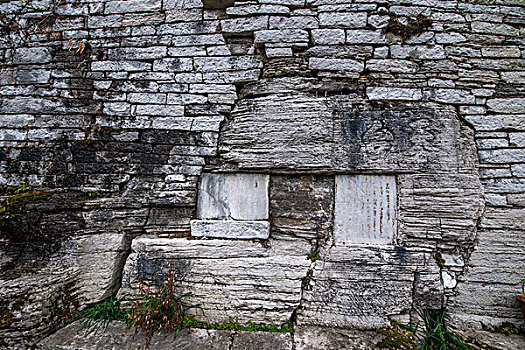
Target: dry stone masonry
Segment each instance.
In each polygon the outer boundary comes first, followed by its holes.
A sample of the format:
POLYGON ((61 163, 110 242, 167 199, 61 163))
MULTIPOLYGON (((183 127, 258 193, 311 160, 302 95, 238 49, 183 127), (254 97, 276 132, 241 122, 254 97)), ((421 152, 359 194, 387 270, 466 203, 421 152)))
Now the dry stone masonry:
MULTIPOLYGON (((53 335, 80 310, 115 293, 125 304, 137 297, 139 283, 163 279, 168 261, 177 274, 180 291, 191 293, 190 301, 204 307, 203 321, 220 322, 233 318, 242 323, 295 324, 295 336, 190 332, 186 345, 235 349, 261 348, 263 339, 277 349, 373 349, 382 337, 376 330, 397 321, 415 320, 414 308, 447 308, 451 326, 475 345, 504 349, 525 348, 525 341, 520 334, 501 338, 492 331, 506 321, 525 332, 525 326, 516 301, 525 272, 525 6, 524 0, 117 0, 15 1, 0 2, 0 184, 2 192, 0 231, 0 349, 26 349, 39 342, 41 349, 63 349, 72 338, 84 350, 95 344, 69 333, 71 326, 53 335)), ((107 336, 127 348, 135 339, 107 336)))

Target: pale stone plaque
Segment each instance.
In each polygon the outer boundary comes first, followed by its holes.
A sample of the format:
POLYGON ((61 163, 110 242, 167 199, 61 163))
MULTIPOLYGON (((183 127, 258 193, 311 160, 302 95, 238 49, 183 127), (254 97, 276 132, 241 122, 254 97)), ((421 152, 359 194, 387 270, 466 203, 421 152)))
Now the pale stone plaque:
POLYGON ((209 173, 202 175, 199 192, 197 208, 197 217, 200 219, 221 219, 244 220, 268 220, 268 198, 269 176, 261 174, 229 174, 209 173))
POLYGON ((347 244, 359 243, 380 244, 392 244, 397 234, 397 199, 396 180, 395 176, 353 175, 342 175, 336 177, 335 216, 334 230, 336 243, 347 244))
POLYGON ((202 175, 199 190, 197 209, 197 220, 191 220, 191 231, 193 236, 204 237, 246 239, 265 239, 269 237, 269 203, 268 195, 269 185, 269 176, 261 174, 229 174, 209 173, 202 175))

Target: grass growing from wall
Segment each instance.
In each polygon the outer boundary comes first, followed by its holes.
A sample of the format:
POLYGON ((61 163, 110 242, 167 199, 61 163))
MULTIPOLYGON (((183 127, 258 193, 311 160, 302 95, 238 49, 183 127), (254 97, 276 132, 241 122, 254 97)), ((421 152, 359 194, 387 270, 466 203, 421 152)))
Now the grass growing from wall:
POLYGON ((112 320, 126 321, 128 330, 134 328, 135 334, 141 331, 146 335, 146 348, 151 343, 152 337, 156 334, 173 334, 173 340, 177 337, 182 328, 198 328, 210 330, 224 330, 235 331, 288 333, 293 335, 294 331, 292 321, 282 325, 258 323, 250 321, 246 324, 240 324, 237 319, 231 319, 227 322, 209 322, 198 320, 195 315, 189 314, 189 310, 198 310, 205 314, 199 305, 190 305, 187 301, 189 293, 181 294, 177 292, 176 280, 177 276, 173 269, 168 266, 168 271, 163 281, 153 284, 139 284, 140 298, 134 302, 128 310, 121 309, 119 304, 115 297, 107 298, 99 304, 87 308, 79 317, 83 320, 78 331, 84 331, 85 335, 96 333, 101 329, 105 331, 112 320))

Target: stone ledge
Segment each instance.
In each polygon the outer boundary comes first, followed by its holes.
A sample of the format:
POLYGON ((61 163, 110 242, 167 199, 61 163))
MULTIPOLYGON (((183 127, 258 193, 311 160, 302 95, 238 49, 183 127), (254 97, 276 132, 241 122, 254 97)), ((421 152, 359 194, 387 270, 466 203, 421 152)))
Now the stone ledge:
POLYGON ((240 239, 268 239, 269 237, 270 225, 268 221, 244 221, 222 220, 191 220, 191 235, 195 237, 221 238, 240 239))
MULTIPOLYGON (((286 350, 292 350, 292 340, 290 334, 263 332, 242 332, 222 330, 210 330, 193 328, 182 330, 174 340, 171 334, 154 335, 148 349, 152 350, 189 349, 209 349, 226 350, 230 349, 247 350, 265 349, 286 350)), ((36 349, 41 350, 88 350, 111 349, 129 350, 144 349, 146 342, 146 337, 142 332, 136 333, 132 330, 126 330, 126 323, 113 321, 105 332, 101 330, 96 334, 86 335, 82 332, 77 332, 81 320, 65 327, 38 343, 36 349)))

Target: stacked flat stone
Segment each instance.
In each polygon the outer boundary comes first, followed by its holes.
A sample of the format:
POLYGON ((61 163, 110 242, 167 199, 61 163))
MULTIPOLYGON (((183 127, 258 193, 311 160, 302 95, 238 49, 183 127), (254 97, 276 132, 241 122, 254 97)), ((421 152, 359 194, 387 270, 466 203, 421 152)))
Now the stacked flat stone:
MULTIPOLYGON (((24 348, 59 328, 64 318, 114 293, 129 301, 136 295, 138 282, 162 273, 165 260, 174 262, 187 277, 180 286, 202 305, 210 322, 238 316, 240 321, 283 322, 292 319, 297 325, 296 345, 307 349, 322 327, 369 330, 387 326, 392 319, 409 320, 412 306, 447 307, 455 327, 480 340, 481 329, 509 322, 524 328, 514 297, 525 274, 525 97, 525 28, 525 3, 521 0, 362 0, 258 0, 242 1, 198 0, 64 1, 55 7, 47 0, 28 5, 23 1, 1 2, 0 10, 18 26, 0 27, 0 186, 18 186, 24 183, 51 194, 46 201, 23 205, 11 224, 0 227, 0 267, 5 273, 0 282, 0 347, 24 348), (222 238, 188 240, 191 219, 196 219, 198 191, 203 172, 269 174, 269 239, 241 241, 222 238), (336 176, 356 174, 396 176, 398 195, 398 231, 394 244, 341 244, 333 233, 336 176), (49 30, 33 28, 49 12, 49 30), (314 262, 306 258, 318 248, 322 259, 314 262)), ((325 341, 339 344, 342 331, 325 341)))

